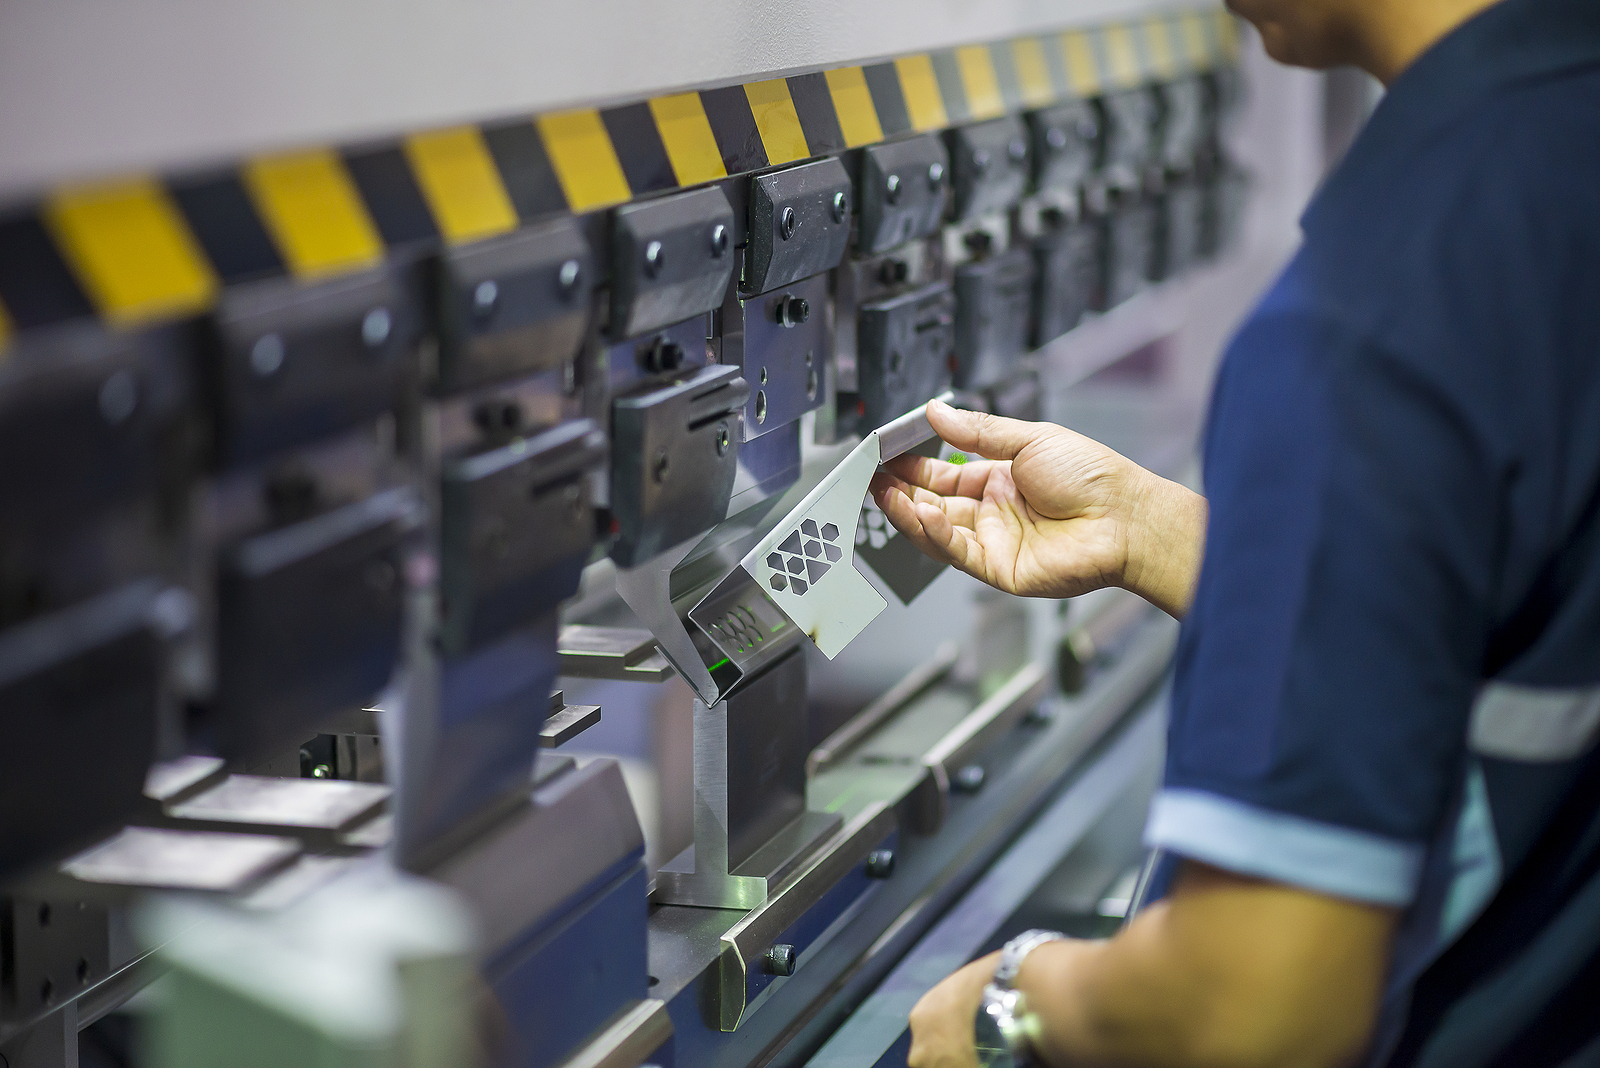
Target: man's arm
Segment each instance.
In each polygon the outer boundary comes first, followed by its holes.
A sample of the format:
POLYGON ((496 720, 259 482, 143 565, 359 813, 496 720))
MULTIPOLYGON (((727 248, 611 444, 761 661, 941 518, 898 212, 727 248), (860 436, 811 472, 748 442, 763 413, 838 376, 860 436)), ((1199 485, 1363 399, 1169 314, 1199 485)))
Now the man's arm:
MULTIPOLYGON (((1118 936, 1103 942, 1067 941, 1045 944, 1028 955, 1016 982, 1039 1025, 1034 1047, 1044 1062, 1064 1068, 1191 1068, 1332 1068, 1350 1063, 1363 1052, 1375 1021, 1398 911, 1352 902, 1186 862, 1170 896, 1146 909, 1118 936)), ((992 955, 965 967, 927 994, 911 1013, 913 1040, 909 1068, 969 1068, 974 1064, 973 1023, 982 989, 997 963, 992 955)))

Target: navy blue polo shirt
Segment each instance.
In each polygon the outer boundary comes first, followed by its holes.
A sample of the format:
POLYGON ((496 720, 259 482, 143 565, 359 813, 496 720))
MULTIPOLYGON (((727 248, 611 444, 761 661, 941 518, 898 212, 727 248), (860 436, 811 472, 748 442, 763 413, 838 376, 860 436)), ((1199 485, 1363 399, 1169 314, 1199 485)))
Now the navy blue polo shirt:
POLYGON ((1399 77, 1303 218, 1304 245, 1232 343, 1221 366, 1204 445, 1210 517, 1203 569, 1178 652, 1166 777, 1145 833, 1150 844, 1231 870, 1404 911, 1371 1064, 1470 1066, 1600 1062, 1600 589, 1600 0, 1502 0, 1443 38, 1399 77))

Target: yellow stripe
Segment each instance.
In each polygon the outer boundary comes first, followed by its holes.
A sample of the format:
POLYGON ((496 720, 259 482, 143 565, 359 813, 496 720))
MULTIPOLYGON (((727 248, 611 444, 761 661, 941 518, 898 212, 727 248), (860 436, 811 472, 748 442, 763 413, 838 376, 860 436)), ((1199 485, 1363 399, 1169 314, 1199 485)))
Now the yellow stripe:
POLYGON ((451 243, 465 243, 515 229, 518 219, 481 134, 475 126, 414 135, 406 140, 404 150, 443 237, 451 243))
POLYGON ((1173 52, 1168 20, 1157 16, 1150 16, 1145 19, 1142 25, 1146 44, 1146 54, 1149 58, 1154 74, 1162 78, 1170 78, 1177 73, 1177 60, 1173 52))
POLYGON ((1119 24, 1105 27, 1103 33, 1111 81, 1114 86, 1126 88, 1139 84, 1142 79, 1137 49, 1129 26, 1119 24))
POLYGON ((56 191, 45 203, 44 217, 68 261, 101 315, 120 325, 193 312, 210 304, 218 282, 182 217, 164 189, 152 180, 134 180, 74 187, 56 191))
POLYGON ((1213 16, 1222 57, 1230 61, 1237 60, 1239 49, 1237 31, 1237 22, 1226 8, 1219 7, 1214 10, 1213 16))
POLYGON ((1060 35, 1059 40, 1070 86, 1074 94, 1081 97, 1094 96, 1101 88, 1097 62, 1092 45, 1086 33, 1082 31, 1069 31, 1060 35))
POLYGON ((949 123, 930 57, 926 54, 918 54, 894 60, 912 127, 920 132, 941 128, 949 123))
POLYGON ((990 53, 986 46, 968 46, 956 49, 955 54, 971 116, 980 119, 996 117, 1004 113, 1005 107, 990 53))
POLYGON ((9 354, 10 341, 14 333, 12 322, 3 302, 0 302, 0 362, 4 362, 9 354))
POLYGON ((727 177, 725 166, 698 93, 691 92, 649 100, 648 104, 678 183, 685 186, 727 177))
POLYGON ((1210 49, 1207 42, 1207 35, 1202 15, 1194 10, 1180 15, 1180 28, 1185 50, 1191 67, 1195 69, 1207 69, 1210 65, 1210 49))
POLYGON ((847 147, 856 147, 881 141, 883 133, 862 69, 858 66, 825 71, 825 77, 847 147))
POLYGON ((380 262, 384 251, 378 234, 341 159, 331 150, 315 150, 251 160, 242 170, 242 178, 283 259, 295 276, 310 279, 375 266, 380 262))
POLYGON ((1039 106, 1050 102, 1055 97, 1054 89, 1039 41, 1035 38, 1021 38, 1012 43, 1015 64, 1024 102, 1032 106, 1039 106))
POLYGON ((746 84, 744 88, 755 122, 770 164, 775 165, 809 157, 810 153, 802 127, 785 79, 774 79, 746 84))
POLYGON ((581 212, 622 202, 630 199, 631 191, 597 109, 580 109, 540 116, 535 121, 543 140, 547 154, 572 211, 581 212))

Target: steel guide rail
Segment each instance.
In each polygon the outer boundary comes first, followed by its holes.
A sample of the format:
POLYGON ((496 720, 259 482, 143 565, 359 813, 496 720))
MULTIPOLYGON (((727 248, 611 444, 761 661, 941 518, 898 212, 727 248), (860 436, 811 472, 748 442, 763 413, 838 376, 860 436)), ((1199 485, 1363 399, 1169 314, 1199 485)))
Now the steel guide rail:
POLYGON ((314 146, 253 157, 228 166, 162 176, 136 175, 61 184, 29 202, 0 209, 0 354, 18 333, 95 317, 112 329, 135 329, 206 312, 234 284, 283 276, 308 284, 374 269, 393 259, 485 240, 552 217, 591 213, 640 198, 888 140, 1214 68, 1237 56, 1236 25, 1222 8, 1206 6, 1086 29, 1075 29, 662 96, 620 106, 567 110, 511 120, 420 131, 383 141, 314 146))

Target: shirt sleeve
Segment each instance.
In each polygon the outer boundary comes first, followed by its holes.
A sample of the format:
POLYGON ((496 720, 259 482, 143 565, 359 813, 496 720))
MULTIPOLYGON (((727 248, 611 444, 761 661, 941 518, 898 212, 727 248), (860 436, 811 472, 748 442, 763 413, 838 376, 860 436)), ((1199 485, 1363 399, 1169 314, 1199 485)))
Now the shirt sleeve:
POLYGON ((1219 376, 1204 448, 1210 516, 1202 575, 1178 648, 1165 781, 1145 830, 1148 844, 1227 869, 1356 900, 1403 906, 1416 894, 1424 848, 1443 819, 1463 771, 1468 714, 1489 629, 1486 613, 1497 526, 1490 462, 1458 395, 1427 368, 1381 350, 1288 299, 1292 270, 1231 345, 1219 376))

